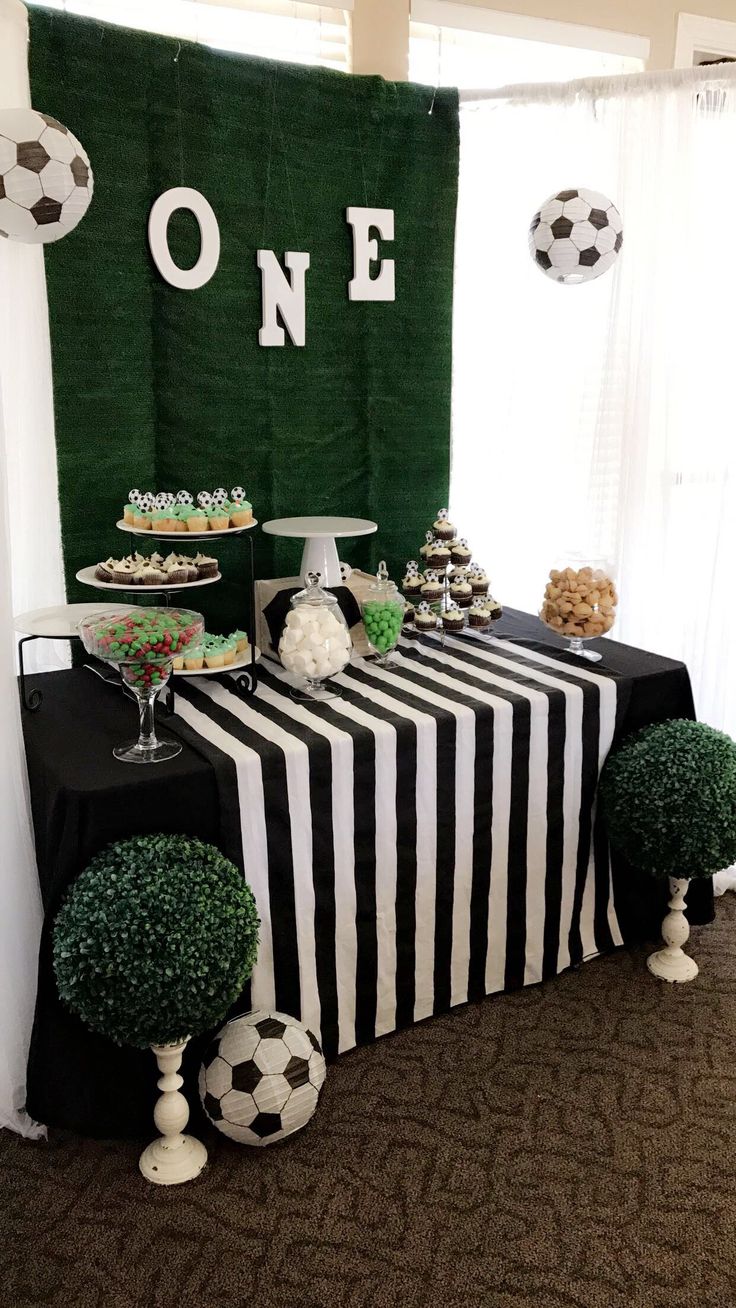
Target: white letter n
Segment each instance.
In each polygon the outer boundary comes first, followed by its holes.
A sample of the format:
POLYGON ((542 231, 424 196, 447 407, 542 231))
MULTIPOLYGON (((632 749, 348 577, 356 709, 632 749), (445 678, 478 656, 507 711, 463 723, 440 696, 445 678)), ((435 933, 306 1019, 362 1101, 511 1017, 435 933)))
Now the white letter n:
POLYGON ((303 252, 285 252, 284 261, 291 274, 288 280, 273 250, 257 250, 257 261, 261 272, 262 294, 262 325, 259 331, 259 344, 263 346, 283 346, 285 342, 284 330, 277 321, 277 313, 288 331, 291 340, 295 346, 305 346, 305 273, 310 264, 310 254, 303 252))

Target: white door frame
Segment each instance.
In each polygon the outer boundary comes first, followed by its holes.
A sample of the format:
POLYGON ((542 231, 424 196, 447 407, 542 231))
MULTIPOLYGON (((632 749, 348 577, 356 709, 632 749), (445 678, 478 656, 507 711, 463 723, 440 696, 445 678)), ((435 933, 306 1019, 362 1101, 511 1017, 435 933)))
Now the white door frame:
POLYGON ((688 13, 679 13, 674 64, 677 68, 693 68, 693 57, 696 51, 703 51, 709 54, 729 56, 736 58, 736 21, 730 21, 688 13))

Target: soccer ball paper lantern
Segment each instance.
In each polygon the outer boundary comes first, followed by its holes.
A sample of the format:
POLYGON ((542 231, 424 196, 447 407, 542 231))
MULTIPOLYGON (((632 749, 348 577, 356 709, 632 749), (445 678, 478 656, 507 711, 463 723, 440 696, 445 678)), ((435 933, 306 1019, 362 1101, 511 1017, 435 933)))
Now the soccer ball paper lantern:
POLYGON ((549 278, 564 284, 576 284, 597 278, 609 269, 616 260, 623 241, 622 219, 616 207, 606 196, 594 191, 579 188, 559 192, 547 200, 533 217, 529 233, 530 251, 538 266, 549 278))
POLYGON ((24 243, 46 243, 58 240, 69 233, 83 217, 92 199, 93 177, 89 159, 79 141, 54 118, 31 109, 0 109, 0 236, 24 243))
POLYGON ((317 1040, 303 1023, 282 1013, 259 1010, 233 1019, 223 1027, 206 1052, 200 1072, 199 1089, 204 1110, 215 1127, 234 1141, 261 1147, 280 1141, 306 1125, 315 1111, 326 1073, 325 1060, 317 1040))

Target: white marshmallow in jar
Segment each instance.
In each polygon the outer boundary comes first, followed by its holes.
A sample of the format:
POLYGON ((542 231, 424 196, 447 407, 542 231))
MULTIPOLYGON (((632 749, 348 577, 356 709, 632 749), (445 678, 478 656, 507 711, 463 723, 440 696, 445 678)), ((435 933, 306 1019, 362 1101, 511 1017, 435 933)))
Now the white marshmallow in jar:
POLYGON ((306 587, 291 598, 291 605, 280 640, 278 650, 282 664, 286 670, 299 678, 299 683, 291 692, 296 699, 330 699, 340 694, 334 687, 327 688, 322 683, 337 675, 350 660, 352 644, 347 624, 335 596, 321 587, 319 574, 311 572, 306 575, 306 587))

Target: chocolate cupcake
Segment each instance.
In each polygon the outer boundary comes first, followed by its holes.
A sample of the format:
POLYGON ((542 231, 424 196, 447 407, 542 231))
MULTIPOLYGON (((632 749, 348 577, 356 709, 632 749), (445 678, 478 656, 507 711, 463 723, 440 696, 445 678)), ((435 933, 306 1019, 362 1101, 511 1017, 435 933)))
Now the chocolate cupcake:
POLYGON ((417 630, 425 631, 436 630, 438 618, 426 601, 422 601, 416 610, 415 615, 415 626, 417 630))
POLYGON ((462 608, 466 608, 471 605, 473 596, 471 584, 465 580, 453 581, 450 586, 450 598, 462 608))
POLYGON ((198 552, 194 557, 193 562, 197 570, 198 579, 202 580, 216 576, 218 571, 218 562, 216 558, 211 558, 198 552))
POLYGON ((469 580, 471 585, 473 596, 486 596, 488 592, 490 581, 487 575, 482 568, 474 568, 470 574, 469 580))
POLYGON ((132 586, 138 584, 138 566, 128 559, 122 559, 117 561, 113 570, 112 577, 113 582, 117 585, 132 586))
POLYGON ((468 610, 468 619, 470 627, 478 629, 483 629, 489 627, 492 621, 490 611, 486 603, 480 599, 476 599, 468 610))
POLYGON ((433 531, 436 538, 442 541, 450 541, 454 539, 456 534, 456 530, 453 524, 449 520, 448 509, 441 509, 438 513, 437 519, 433 524, 433 531))
POLYGON ((460 607, 452 602, 442 616, 442 621, 443 627, 446 631, 455 632, 460 631, 464 628, 465 620, 464 615, 460 607))
POLYGON ((430 602, 437 602, 442 598, 444 591, 444 587, 434 572, 428 571, 420 592, 423 600, 430 602))
POLYGON ((113 582, 113 573, 119 561, 109 557, 105 562, 101 562, 97 564, 94 575, 96 579, 105 583, 109 583, 113 582))
POLYGON ((424 583, 424 576, 418 571, 407 571, 402 581, 402 591, 408 595, 418 595, 424 583))
POLYGON ((458 541, 454 541, 450 547, 452 564, 458 567, 467 567, 471 561, 472 553, 468 545, 467 540, 464 538, 458 541))
POLYGON ((439 542, 434 542, 426 557, 427 566, 444 572, 450 562, 451 556, 450 551, 448 547, 439 542))

